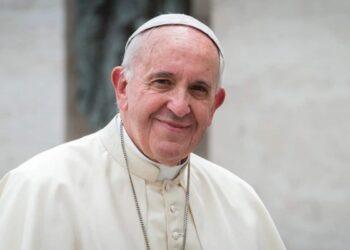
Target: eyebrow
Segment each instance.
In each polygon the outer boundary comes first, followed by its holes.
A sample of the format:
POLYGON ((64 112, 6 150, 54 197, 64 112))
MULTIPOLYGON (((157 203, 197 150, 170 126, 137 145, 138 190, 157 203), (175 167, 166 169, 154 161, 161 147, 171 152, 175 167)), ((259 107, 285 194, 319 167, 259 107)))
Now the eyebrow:
POLYGON ((161 72, 157 72, 153 73, 147 77, 148 79, 159 78, 159 77, 166 78, 173 78, 176 76, 173 73, 165 71, 159 71, 161 72))

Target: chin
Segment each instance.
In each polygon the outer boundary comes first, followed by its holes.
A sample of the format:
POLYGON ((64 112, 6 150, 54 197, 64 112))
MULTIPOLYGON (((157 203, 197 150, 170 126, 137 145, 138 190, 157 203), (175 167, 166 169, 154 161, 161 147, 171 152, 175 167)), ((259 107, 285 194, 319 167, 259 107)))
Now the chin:
POLYGON ((189 154, 182 149, 177 145, 178 146, 172 145, 175 143, 160 143, 156 151, 159 160, 158 161, 164 164, 169 165, 175 165, 177 164, 189 154))

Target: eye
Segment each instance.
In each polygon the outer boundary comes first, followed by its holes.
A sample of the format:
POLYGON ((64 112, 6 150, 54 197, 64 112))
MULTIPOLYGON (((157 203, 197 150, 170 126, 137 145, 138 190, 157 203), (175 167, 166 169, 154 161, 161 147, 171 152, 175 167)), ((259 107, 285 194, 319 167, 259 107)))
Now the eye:
POLYGON ((209 89, 206 85, 202 84, 197 84, 193 85, 189 88, 192 95, 197 98, 205 98, 209 96, 209 89))
POLYGON ((167 89, 171 87, 172 83, 169 79, 163 78, 156 78, 158 79, 154 79, 151 83, 152 87, 160 89, 167 89))

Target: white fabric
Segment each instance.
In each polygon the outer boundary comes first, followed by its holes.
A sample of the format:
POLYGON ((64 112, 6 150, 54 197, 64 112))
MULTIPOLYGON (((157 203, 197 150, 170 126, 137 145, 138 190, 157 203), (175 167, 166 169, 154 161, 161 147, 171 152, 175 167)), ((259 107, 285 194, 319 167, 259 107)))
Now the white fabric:
MULTIPOLYGON (((146 249, 137 215, 121 150, 120 141, 114 120, 107 127, 96 133, 78 140, 60 146, 38 155, 6 175, 0 182, 0 250, 82 250, 146 249)), ((223 168, 192 154, 191 159, 191 176, 190 219, 188 237, 188 249, 222 249, 277 250, 285 248, 265 207, 250 186, 223 168)), ((127 149, 131 169, 137 194, 150 239, 152 249, 175 249, 180 245, 181 237, 173 233, 182 231, 182 212, 176 213, 177 209, 183 209, 184 195, 184 187, 186 183, 186 168, 173 180, 158 181, 159 169, 127 149)))

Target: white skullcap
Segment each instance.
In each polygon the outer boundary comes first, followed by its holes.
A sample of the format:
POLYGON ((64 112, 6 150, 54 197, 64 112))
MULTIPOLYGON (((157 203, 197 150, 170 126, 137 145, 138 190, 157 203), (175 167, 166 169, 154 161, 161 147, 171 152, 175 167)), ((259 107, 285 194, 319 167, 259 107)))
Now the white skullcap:
POLYGON ((218 39, 214 33, 209 27, 198 20, 190 16, 183 14, 163 14, 151 19, 139 27, 129 38, 126 44, 125 49, 126 50, 131 42, 133 38, 145 31, 155 27, 170 25, 179 25, 188 26, 196 29, 202 32, 208 36, 213 42, 216 46, 219 52, 221 64, 223 64, 223 51, 218 39))

